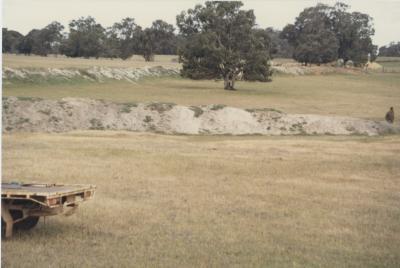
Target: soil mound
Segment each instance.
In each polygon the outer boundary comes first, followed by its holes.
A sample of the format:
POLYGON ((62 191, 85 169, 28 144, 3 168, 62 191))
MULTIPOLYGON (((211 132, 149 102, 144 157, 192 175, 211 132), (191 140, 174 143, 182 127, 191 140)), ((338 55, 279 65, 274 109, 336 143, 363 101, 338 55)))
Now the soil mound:
POLYGON ((3 80, 9 83, 13 81, 34 81, 61 80, 59 81, 66 80, 81 79, 96 82, 103 82, 106 80, 124 80, 130 82, 135 82, 142 78, 151 77, 156 77, 178 75, 180 71, 178 68, 165 68, 161 66, 155 67, 129 68, 92 67, 87 69, 60 69, 56 68, 38 69, 28 69, 26 68, 16 69, 5 67, 2 73, 3 80))
POLYGON ((70 98, 66 98, 59 101, 29 98, 3 97, 3 132, 10 132, 20 131, 25 132, 65 132, 75 130, 121 130, 147 132, 146 131, 170 134, 218 134, 241 135, 257 134, 268 135, 297 135, 301 134, 308 135, 320 134, 341 135, 377 135, 391 133, 400 133, 400 127, 386 123, 348 117, 338 117, 298 114, 288 114, 272 109, 263 109, 247 110, 219 105, 193 106, 189 107, 167 103, 116 103, 98 100, 70 98))
POLYGON ((369 62, 368 64, 367 62, 366 69, 369 70, 377 71, 381 71, 383 70, 383 66, 378 63, 374 62, 369 62))
MULTIPOLYGON (((11 84, 19 81, 33 83, 47 81, 59 81, 59 82, 75 80, 82 80, 94 82, 103 82, 109 80, 122 80, 134 83, 142 78, 155 77, 177 76, 180 72, 180 68, 166 67, 161 66, 153 67, 131 68, 122 68, 100 67, 94 67, 83 69, 67 69, 51 68, 43 69, 21 68, 13 69, 15 68, 4 67, 2 73, 3 83, 7 84, 11 84)), ((272 64, 271 69, 275 74, 294 75, 320 75, 336 73, 352 73, 356 74, 361 73, 361 69, 353 68, 338 68, 330 66, 303 66, 298 63, 288 63, 284 64, 272 64)))

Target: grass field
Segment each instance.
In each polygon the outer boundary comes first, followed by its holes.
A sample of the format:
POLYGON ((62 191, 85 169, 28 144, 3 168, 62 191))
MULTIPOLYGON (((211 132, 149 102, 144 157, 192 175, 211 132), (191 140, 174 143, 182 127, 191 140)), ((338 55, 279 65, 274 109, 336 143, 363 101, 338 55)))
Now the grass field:
POLYGON ((91 183, 99 186, 95 199, 82 205, 75 216, 48 218, 45 225, 41 222, 37 228, 29 232, 17 233, 13 239, 2 243, 2 263, 4 267, 33 267, 48 266, 91 267, 95 266, 110 267, 191 267, 195 266, 226 267, 238 266, 257 267, 398 267, 400 263, 400 195, 400 159, 400 140, 398 136, 376 138, 354 137, 248 137, 172 136, 118 132, 82 132, 66 134, 25 134, 3 135, 3 179, 45 182, 91 183))
MULTIPOLYGON (((338 137, 328 136, 265 137, 259 136, 178 136, 143 133, 90 131, 60 134, 32 133, 3 134, 2 169, 3 180, 94 184, 98 187, 96 198, 82 205, 78 213, 70 217, 61 216, 50 218, 31 231, 18 233, 11 239, 2 243, 2 266, 7 267, 95 267, 390 267, 400 267, 400 206, 400 136, 365 137, 359 136, 338 137)), ((308 113, 330 115, 344 115, 381 120, 390 105, 396 108, 400 100, 400 76, 394 73, 339 75, 276 76, 271 83, 239 82, 235 92, 222 90, 222 81, 192 81, 176 77, 141 80, 137 83, 108 81, 104 83, 73 81, 61 83, 16 83, 3 85, 3 95, 57 99, 68 97, 94 98, 122 102, 170 102, 187 105, 220 104, 246 108, 274 108, 290 113, 308 113)), ((145 66, 140 59, 132 61, 30 57, 7 55, 2 59, 5 67, 56 68, 85 68, 93 65, 114 67, 145 66)), ((171 57, 160 56, 153 65, 173 64, 171 57)))

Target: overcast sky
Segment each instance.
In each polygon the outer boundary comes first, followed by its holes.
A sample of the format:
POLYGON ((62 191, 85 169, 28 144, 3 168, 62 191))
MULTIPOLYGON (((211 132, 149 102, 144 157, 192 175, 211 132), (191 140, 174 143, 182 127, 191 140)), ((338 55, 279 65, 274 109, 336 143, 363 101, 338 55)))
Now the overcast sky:
MULTIPOLYGON (((195 4, 205 2, 197 0, 153 0, 2 0, 3 27, 16 30, 24 34, 35 28, 41 28, 53 21, 59 21, 67 28, 68 22, 81 16, 92 16, 105 27, 109 26, 125 17, 133 17, 140 26, 145 27, 150 26, 152 21, 161 19, 175 25, 176 15, 182 11, 195 6, 195 4)), ((344 2, 351 6, 351 11, 359 11, 373 16, 376 33, 373 39, 375 44, 380 46, 385 45, 392 41, 400 41, 400 0, 349 0, 344 2)), ((312 6, 319 2, 333 4, 337 1, 330 0, 244 0, 244 9, 254 9, 258 25, 263 28, 270 27, 281 29, 288 23, 293 23, 297 15, 306 7, 312 6)))

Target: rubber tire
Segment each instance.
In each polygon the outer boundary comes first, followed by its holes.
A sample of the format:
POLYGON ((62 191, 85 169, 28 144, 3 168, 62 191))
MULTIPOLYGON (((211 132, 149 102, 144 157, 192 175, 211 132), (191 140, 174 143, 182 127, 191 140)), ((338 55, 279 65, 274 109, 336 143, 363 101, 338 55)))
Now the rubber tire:
POLYGON ((38 224, 39 218, 40 217, 34 216, 29 216, 23 220, 14 224, 14 228, 17 230, 28 230, 33 228, 38 224))
MULTIPOLYGON (((38 224, 39 218, 40 217, 35 216, 31 216, 21 221, 14 224, 13 229, 16 230, 28 230, 33 228, 38 224)), ((5 236, 6 228, 6 224, 2 217, 1 222, 1 238, 3 239, 5 236)), ((13 213, 14 215, 16 214, 14 213, 13 213)))

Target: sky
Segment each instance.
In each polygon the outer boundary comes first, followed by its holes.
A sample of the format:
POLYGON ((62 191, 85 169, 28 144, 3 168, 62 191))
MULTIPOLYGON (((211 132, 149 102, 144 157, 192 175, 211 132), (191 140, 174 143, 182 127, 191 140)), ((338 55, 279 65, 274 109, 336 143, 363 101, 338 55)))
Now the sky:
MULTIPOLYGON (((18 31, 25 34, 34 28, 42 28, 53 21, 59 21, 67 28, 69 22, 82 16, 92 16, 104 27, 108 27, 126 17, 134 17, 136 22, 143 27, 150 27, 152 20, 161 19, 175 25, 177 14, 204 2, 199 0, 76 0, 2 0, 2 23, 4 27, 18 31)), ((393 41, 400 42, 400 0, 341 0, 351 6, 350 11, 357 11, 368 14, 374 18, 374 24, 376 32, 373 38, 374 44, 381 46, 386 45, 393 41)), ((243 9, 254 9, 258 26, 263 28, 270 27, 281 29, 288 23, 293 23, 296 17, 304 8, 316 5, 318 3, 334 4, 336 0, 243 0, 244 5, 243 9)))

